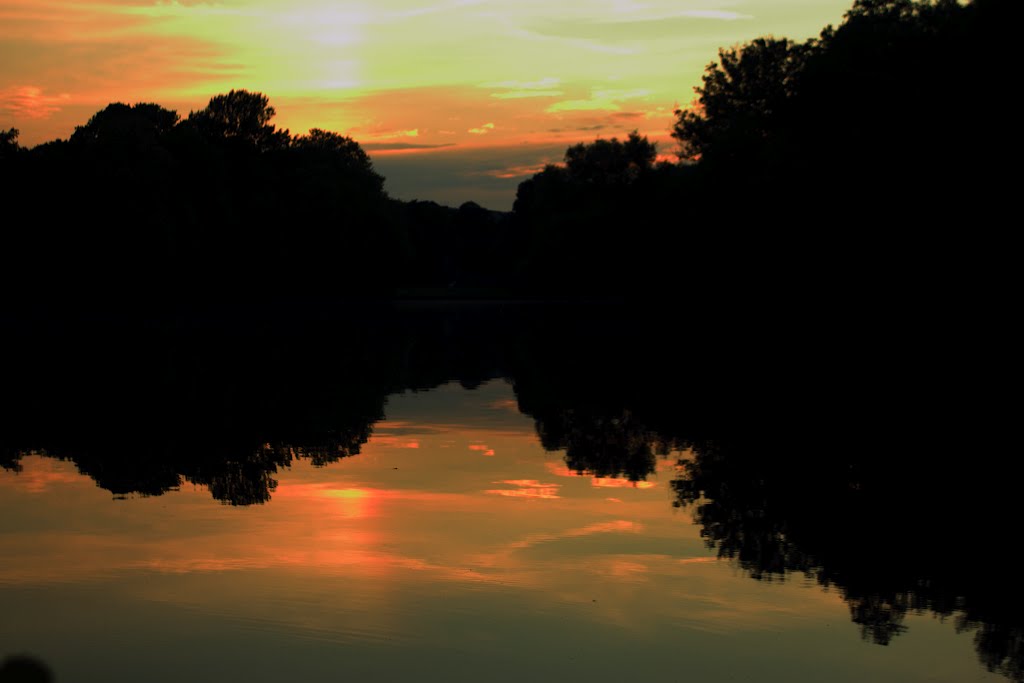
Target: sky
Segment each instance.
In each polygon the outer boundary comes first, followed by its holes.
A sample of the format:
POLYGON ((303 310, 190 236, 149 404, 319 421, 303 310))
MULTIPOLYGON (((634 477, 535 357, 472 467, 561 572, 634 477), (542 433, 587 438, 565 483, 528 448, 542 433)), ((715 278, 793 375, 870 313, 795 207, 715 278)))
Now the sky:
POLYGON ((110 102, 155 102, 185 115, 204 106, 210 97, 239 87, 268 95, 278 114, 273 123, 296 134, 318 127, 351 136, 369 152, 391 195, 403 199, 429 199, 453 205, 472 200, 493 209, 509 209, 518 184, 547 164, 560 161, 568 145, 638 132, 658 142, 660 153, 670 158, 676 149, 669 135, 676 107, 691 105, 705 67, 719 50, 766 34, 801 39, 817 35, 826 24, 838 24, 853 0, 373 0, 0 0, 0 129, 19 128, 23 146, 65 137, 110 102))

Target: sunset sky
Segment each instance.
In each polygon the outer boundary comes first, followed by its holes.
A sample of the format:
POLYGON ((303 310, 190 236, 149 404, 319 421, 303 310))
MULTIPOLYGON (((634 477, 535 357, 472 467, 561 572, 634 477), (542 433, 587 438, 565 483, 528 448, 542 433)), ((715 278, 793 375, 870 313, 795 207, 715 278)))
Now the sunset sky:
POLYGON ((705 65, 716 57, 717 49, 767 34, 803 39, 840 20, 853 0, 437 0, 433 2, 329 0, 0 0, 0 128, 20 128, 23 146, 65 137, 108 102, 157 102, 184 115, 205 105, 210 97, 237 87, 264 92, 279 112, 274 122, 296 134, 317 126, 352 136, 371 154, 393 197, 431 199, 456 205, 471 199, 496 210, 510 207, 517 184, 548 162, 559 161, 569 143, 624 135, 634 128, 658 141, 663 154, 675 151, 668 135, 675 107, 691 103, 705 65))

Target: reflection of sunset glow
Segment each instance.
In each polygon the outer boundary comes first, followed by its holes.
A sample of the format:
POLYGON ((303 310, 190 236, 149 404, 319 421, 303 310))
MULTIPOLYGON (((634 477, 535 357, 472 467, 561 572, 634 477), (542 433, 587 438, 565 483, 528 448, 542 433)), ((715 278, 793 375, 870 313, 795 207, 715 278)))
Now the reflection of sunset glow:
POLYGON ((60 461, 41 458, 31 458, 30 461, 35 465, 17 474, 17 482, 25 491, 36 494, 46 493, 52 490, 72 486, 86 487, 90 486, 89 482, 76 472, 60 461))
POLYGON ((540 534, 532 535, 522 540, 509 544, 510 549, 522 549, 531 547, 541 543, 545 543, 561 539, 578 538, 597 534, 618 533, 641 533, 644 529, 644 525, 626 520, 614 520, 616 521, 595 523, 579 528, 571 529, 555 534, 540 534))
POLYGON ((613 576, 619 578, 630 578, 647 573, 650 569, 645 565, 637 562, 621 560, 615 560, 610 563, 608 569, 608 573, 613 576))
POLYGON ((560 462, 548 462, 544 464, 546 469, 551 475, 572 478, 581 478, 583 475, 572 470, 560 462))
POLYGON ((364 489, 345 489, 343 490, 333 490, 328 492, 329 497, 348 499, 361 499, 369 496, 370 492, 364 489))
POLYGON ((558 495, 560 484, 552 484, 542 483, 536 480, 505 480, 492 482, 498 484, 505 484, 511 486, 518 487, 513 489, 498 489, 485 491, 485 493, 507 497, 545 499, 556 499, 561 497, 558 495))
POLYGON ((360 519, 368 516, 370 512, 370 506, 371 492, 363 489, 345 489, 341 490, 330 490, 325 494, 338 503, 338 512, 344 517, 360 519))
POLYGON ((486 445, 482 444, 472 444, 467 448, 471 451, 479 452, 486 456, 495 456, 495 450, 490 448, 486 445))
MULTIPOLYGON (((631 481, 627 479, 607 477, 591 477, 591 485, 596 488, 631 488, 643 490, 655 488, 657 483, 648 481, 631 481)), ((586 473, 580 473, 570 469, 565 464, 549 462, 544 465, 548 472, 555 476, 571 478, 582 478, 587 476, 586 473)))
POLYGON ((591 485, 598 488, 625 488, 648 489, 654 488, 657 485, 653 482, 645 481, 631 481, 627 479, 615 478, 592 478, 591 485))

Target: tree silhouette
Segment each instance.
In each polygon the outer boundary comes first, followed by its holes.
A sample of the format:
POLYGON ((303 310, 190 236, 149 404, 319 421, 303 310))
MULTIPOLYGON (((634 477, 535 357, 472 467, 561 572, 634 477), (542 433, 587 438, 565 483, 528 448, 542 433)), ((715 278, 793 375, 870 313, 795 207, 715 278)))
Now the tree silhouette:
POLYGON ((94 114, 85 125, 76 127, 70 139, 71 144, 101 146, 119 149, 124 152, 141 153, 157 145, 160 140, 173 129, 178 122, 179 118, 176 112, 151 103, 142 103, 134 105, 115 103, 94 114))
POLYGON ((625 141, 621 141, 614 137, 609 140, 600 139, 588 144, 580 143, 567 149, 565 156, 565 166, 570 182, 578 182, 605 186, 614 185, 626 185, 634 182, 645 172, 652 168, 657 155, 656 144, 650 142, 646 136, 641 137, 635 129, 630 133, 625 141))
POLYGON ((231 90, 229 93, 212 97, 206 108, 197 112, 191 112, 186 122, 205 135, 214 139, 223 139, 247 145, 261 151, 279 150, 287 146, 289 139, 288 130, 279 131, 270 122, 276 114, 276 110, 269 103, 269 98, 261 93, 253 93, 246 90, 231 90))
POLYGON ((305 181, 316 183, 318 176, 327 175, 334 181, 344 184, 351 195, 367 194, 377 196, 383 193, 384 178, 374 171, 370 158, 355 140, 337 133, 314 128, 310 130, 308 135, 298 136, 291 139, 289 149, 299 155, 301 159, 300 164, 307 169, 305 181))
POLYGON ((12 128, 6 131, 0 130, 0 161, 11 159, 22 150, 18 143, 18 139, 20 132, 18 129, 12 128))
POLYGON ((657 223, 651 213, 658 211, 654 198, 663 177, 671 172, 669 166, 656 166, 657 145, 633 130, 624 141, 614 137, 571 146, 565 151, 564 166, 550 165, 519 185, 513 210, 526 244, 523 267, 532 285, 543 292, 593 296, 614 296, 633 291, 645 279, 637 273, 643 256, 651 247, 649 240, 657 223))
POLYGON ((812 44, 801 45, 787 39, 759 38, 743 46, 719 50, 719 61, 710 63, 703 77, 703 85, 696 89, 699 96, 697 109, 677 110, 678 119, 671 134, 681 145, 680 156, 690 159, 700 159, 707 163, 737 163, 758 153, 763 146, 775 142, 772 138, 779 130, 778 116, 784 113, 788 100, 794 96, 796 80, 803 67, 806 55, 812 44))

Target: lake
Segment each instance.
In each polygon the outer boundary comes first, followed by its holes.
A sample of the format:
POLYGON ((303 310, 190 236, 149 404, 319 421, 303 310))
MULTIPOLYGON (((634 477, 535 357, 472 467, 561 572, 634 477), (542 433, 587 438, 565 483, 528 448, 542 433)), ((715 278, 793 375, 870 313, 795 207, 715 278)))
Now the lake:
POLYGON ((766 366, 764 356, 657 333, 652 319, 624 322, 631 312, 600 308, 496 311, 472 308, 309 320, 164 321, 128 328, 107 322, 19 328, 6 366, 0 490, 0 656, 29 655, 50 669, 56 681, 334 681, 347 680, 952 681, 1024 680, 1024 633, 1016 566, 1005 538, 1017 532, 995 482, 984 496, 965 491, 982 476, 935 466, 931 440, 910 451, 884 410, 868 425, 851 402, 835 403, 863 373, 856 367, 801 372, 791 362, 766 366), (843 387, 794 402, 785 395, 843 387))

